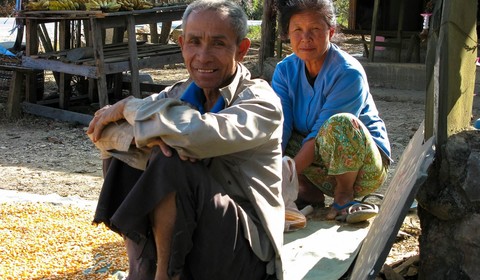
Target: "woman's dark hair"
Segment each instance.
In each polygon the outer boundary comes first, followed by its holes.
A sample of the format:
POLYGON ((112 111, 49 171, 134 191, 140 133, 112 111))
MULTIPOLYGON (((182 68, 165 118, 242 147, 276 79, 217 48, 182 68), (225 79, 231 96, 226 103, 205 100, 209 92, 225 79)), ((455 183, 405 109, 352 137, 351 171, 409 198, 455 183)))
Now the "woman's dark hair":
POLYGON ((331 0, 278 0, 278 6, 280 17, 281 35, 284 39, 288 37, 289 22, 292 16, 299 13, 310 11, 314 11, 318 13, 320 18, 324 20, 329 27, 336 27, 336 21, 335 10, 333 4, 331 0))

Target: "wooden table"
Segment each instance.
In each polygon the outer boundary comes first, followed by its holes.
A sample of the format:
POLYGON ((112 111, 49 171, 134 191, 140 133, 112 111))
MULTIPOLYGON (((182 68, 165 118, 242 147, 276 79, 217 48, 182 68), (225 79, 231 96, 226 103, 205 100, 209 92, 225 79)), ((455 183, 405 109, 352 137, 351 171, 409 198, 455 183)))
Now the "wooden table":
MULTIPOLYGON (((96 80, 99 102, 101 107, 109 104, 107 82, 106 75, 131 71, 131 94, 140 98, 139 68, 157 68, 164 65, 183 62, 180 49, 176 44, 137 42, 135 26, 143 24, 156 24, 162 22, 170 23, 175 20, 180 20, 187 5, 174 6, 160 7, 146 10, 126 11, 110 13, 104 13, 100 11, 29 11, 21 12, 17 17, 25 20, 26 32, 26 52, 22 60, 22 66, 36 69, 53 71, 58 74, 60 99, 59 108, 66 108, 68 104, 68 82, 71 75, 82 76, 96 80), (58 40, 59 50, 40 54, 38 50, 39 44, 39 31, 44 23, 54 22, 59 24, 58 40), (71 47, 69 43, 70 36, 69 27, 73 21, 81 21, 86 26, 85 37, 87 41, 86 47, 71 47), (105 43, 105 31, 108 27, 127 32, 127 41, 123 43, 123 31, 114 35, 114 40, 111 44, 105 43)), ((26 101, 34 101, 33 93, 27 95, 26 101)), ((89 98, 93 98, 93 93, 89 89, 89 98)), ((33 91, 26 89, 29 93, 33 91)))

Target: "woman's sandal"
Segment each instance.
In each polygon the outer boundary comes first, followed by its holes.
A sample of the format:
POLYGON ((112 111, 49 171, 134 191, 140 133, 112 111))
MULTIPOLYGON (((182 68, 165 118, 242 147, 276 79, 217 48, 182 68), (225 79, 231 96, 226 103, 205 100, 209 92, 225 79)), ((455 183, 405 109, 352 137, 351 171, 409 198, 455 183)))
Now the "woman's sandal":
POLYGON ((367 220, 373 217, 378 214, 378 210, 379 210, 377 205, 363 202, 355 201, 350 201, 344 205, 340 205, 334 202, 332 206, 337 212, 341 212, 346 209, 346 214, 341 214, 335 217, 335 220, 352 224, 362 222, 367 220))

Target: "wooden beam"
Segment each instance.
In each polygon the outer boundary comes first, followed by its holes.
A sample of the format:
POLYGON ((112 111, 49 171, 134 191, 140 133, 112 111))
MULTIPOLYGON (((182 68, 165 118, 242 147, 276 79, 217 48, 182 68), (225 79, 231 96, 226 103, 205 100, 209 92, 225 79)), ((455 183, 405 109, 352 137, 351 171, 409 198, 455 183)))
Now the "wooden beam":
POLYGON ((7 101, 7 117, 16 119, 21 116, 20 104, 22 84, 23 83, 24 75, 23 73, 17 71, 13 71, 11 77, 7 101))
POLYGON ((152 36, 152 42, 157 43, 167 44, 169 38, 172 25, 172 22, 170 21, 165 21, 167 22, 162 22, 162 27, 161 32, 159 38, 158 37, 156 41, 153 41, 154 36, 153 38, 152 36))
POLYGON ((52 119, 69 122, 74 122, 86 125, 88 125, 93 117, 89 115, 76 112, 64 110, 56 108, 25 102, 20 104, 24 112, 27 113, 52 119))

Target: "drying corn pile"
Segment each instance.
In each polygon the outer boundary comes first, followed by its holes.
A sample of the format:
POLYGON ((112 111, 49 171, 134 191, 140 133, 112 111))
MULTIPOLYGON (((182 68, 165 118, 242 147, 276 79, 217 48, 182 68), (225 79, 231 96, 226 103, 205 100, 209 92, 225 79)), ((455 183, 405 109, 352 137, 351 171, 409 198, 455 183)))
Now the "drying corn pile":
POLYGON ((102 225, 94 226, 91 223, 94 211, 73 206, 60 206, 49 203, 2 203, 0 209, 0 280, 12 279, 117 279, 111 275, 119 271, 128 271, 128 261, 124 247, 122 238, 102 225))

